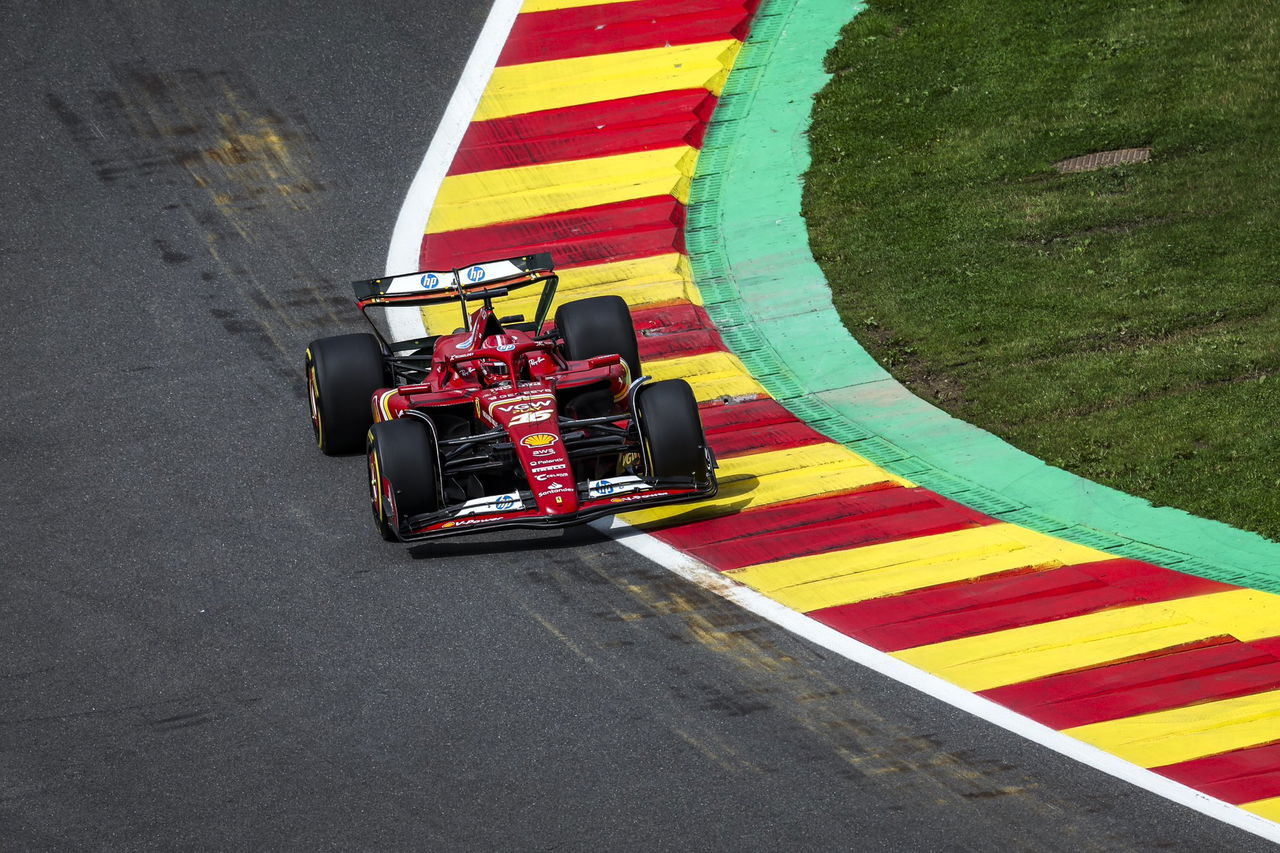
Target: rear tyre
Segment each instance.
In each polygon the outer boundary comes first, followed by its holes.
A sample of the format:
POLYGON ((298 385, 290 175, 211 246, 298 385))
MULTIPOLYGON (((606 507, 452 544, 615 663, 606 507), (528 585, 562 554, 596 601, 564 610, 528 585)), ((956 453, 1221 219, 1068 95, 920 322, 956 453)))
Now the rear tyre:
POLYGON ((691 477, 701 483, 707 479, 706 442, 695 398, 689 384, 683 380, 673 379, 642 386, 637 393, 636 407, 641 438, 644 443, 649 463, 649 476, 653 478, 691 477))
POLYGON ((367 448, 371 504, 376 527, 385 540, 394 541, 398 539, 394 529, 401 519, 438 510, 440 506, 438 479, 437 449, 434 436, 426 424, 414 417, 407 417, 374 424, 368 432, 367 448))
POLYGON ((307 349, 306 358, 307 387, 313 428, 317 444, 323 452, 329 455, 356 453, 364 446, 366 433, 373 421, 370 396, 378 389, 387 385, 381 346, 372 334, 361 333, 324 338, 313 341, 307 349))
POLYGON ((619 354, 626 364, 633 380, 641 375, 637 341, 628 306, 622 298, 615 295, 609 295, 579 300, 564 304, 557 310, 555 324, 565 343, 565 354, 569 359, 582 360, 602 355, 619 354))

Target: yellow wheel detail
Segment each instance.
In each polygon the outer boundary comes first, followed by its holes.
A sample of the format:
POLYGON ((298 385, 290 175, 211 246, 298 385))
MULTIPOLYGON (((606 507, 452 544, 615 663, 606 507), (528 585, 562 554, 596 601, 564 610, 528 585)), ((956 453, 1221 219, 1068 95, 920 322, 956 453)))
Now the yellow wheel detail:
POLYGON ((316 378, 315 367, 308 356, 308 395, 314 434, 318 446, 323 447, 323 420, 320 412, 319 403, 320 393, 316 378))
POLYGON ((370 489, 373 513, 378 521, 386 521, 382 499, 382 480, 376 450, 371 446, 368 455, 368 464, 370 475, 370 489))

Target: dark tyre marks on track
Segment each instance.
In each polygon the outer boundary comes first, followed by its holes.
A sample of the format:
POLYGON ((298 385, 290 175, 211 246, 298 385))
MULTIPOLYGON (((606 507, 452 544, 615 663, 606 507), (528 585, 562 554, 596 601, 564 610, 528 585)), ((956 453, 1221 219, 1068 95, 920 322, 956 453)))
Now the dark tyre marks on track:
POLYGON ((112 87, 92 91, 82 114, 53 92, 47 93, 47 103, 104 186, 120 191, 160 194, 172 198, 162 208, 204 245, 179 245, 159 236, 152 241, 159 258, 176 278, 197 275, 211 302, 208 311, 229 334, 246 342, 260 360, 273 365, 281 382, 296 386, 297 338, 319 335, 353 321, 342 282, 317 267, 305 230, 320 203, 311 197, 326 190, 315 161, 316 134, 296 102, 279 106, 262 97, 244 71, 204 71, 195 67, 162 72, 140 65, 111 65, 112 87), (282 267, 283 277, 265 278, 268 270, 282 267), (262 266, 264 254, 274 259, 269 267, 262 266), (229 288, 235 298, 224 298, 229 288))
POLYGON ((302 349, 311 336, 361 330, 347 303, 347 279, 380 272, 395 214, 486 12, 486 4, 85 2, 0 4, 0 119, 8 133, 0 170, 7 210, 0 224, 0 389, 5 397, 0 592, 0 849, 660 849, 693 846, 711 849, 1250 849, 1251 839, 978 723, 811 647, 587 531, 448 542, 410 551, 379 542, 367 516, 361 459, 325 459, 313 448, 302 389, 302 349))

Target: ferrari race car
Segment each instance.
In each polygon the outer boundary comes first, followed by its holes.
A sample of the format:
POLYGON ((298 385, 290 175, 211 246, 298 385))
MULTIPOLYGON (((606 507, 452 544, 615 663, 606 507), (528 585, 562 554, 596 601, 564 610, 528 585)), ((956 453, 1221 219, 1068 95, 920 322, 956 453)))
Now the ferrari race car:
POLYGON ((716 494, 715 459, 706 441, 693 392, 684 380, 652 381, 641 374, 636 338, 627 304, 617 296, 592 297, 562 304, 547 324, 558 281, 548 253, 483 263, 448 271, 427 271, 354 282, 357 304, 375 331, 313 340, 305 356, 307 388, 315 440, 325 454, 367 453, 372 514, 384 539, 407 542, 505 527, 561 527, 626 510, 705 498, 716 494), (452 334, 426 336, 423 311, 451 311, 449 303, 460 304, 460 327, 452 334), (493 302, 508 297, 535 309, 531 323, 521 314, 499 317, 493 302))

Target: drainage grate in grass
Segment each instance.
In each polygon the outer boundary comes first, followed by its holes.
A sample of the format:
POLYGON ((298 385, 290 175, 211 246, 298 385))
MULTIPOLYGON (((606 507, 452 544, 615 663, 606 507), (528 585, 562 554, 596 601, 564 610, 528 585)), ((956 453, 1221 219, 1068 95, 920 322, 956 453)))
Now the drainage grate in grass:
POLYGON ((1280 4, 1243 0, 1161 0, 1135 5, 1102 0, 936 0, 871 0, 826 59, 834 78, 817 99, 803 207, 815 256, 825 271, 843 321, 865 348, 915 393, 1049 463, 1132 494, 1280 539, 1280 255, 1275 238, 1280 232, 1280 4), (1088 151, 1114 165, 1091 171, 1054 170, 1088 151), (1157 152, 1148 163, 1125 162, 1136 151, 1157 152))
POLYGON ((1151 148, 1128 148, 1097 152, 1070 158, 1056 162, 1053 167, 1060 173, 1092 171, 1103 167, 1148 162, 1151 155, 1151 148))

